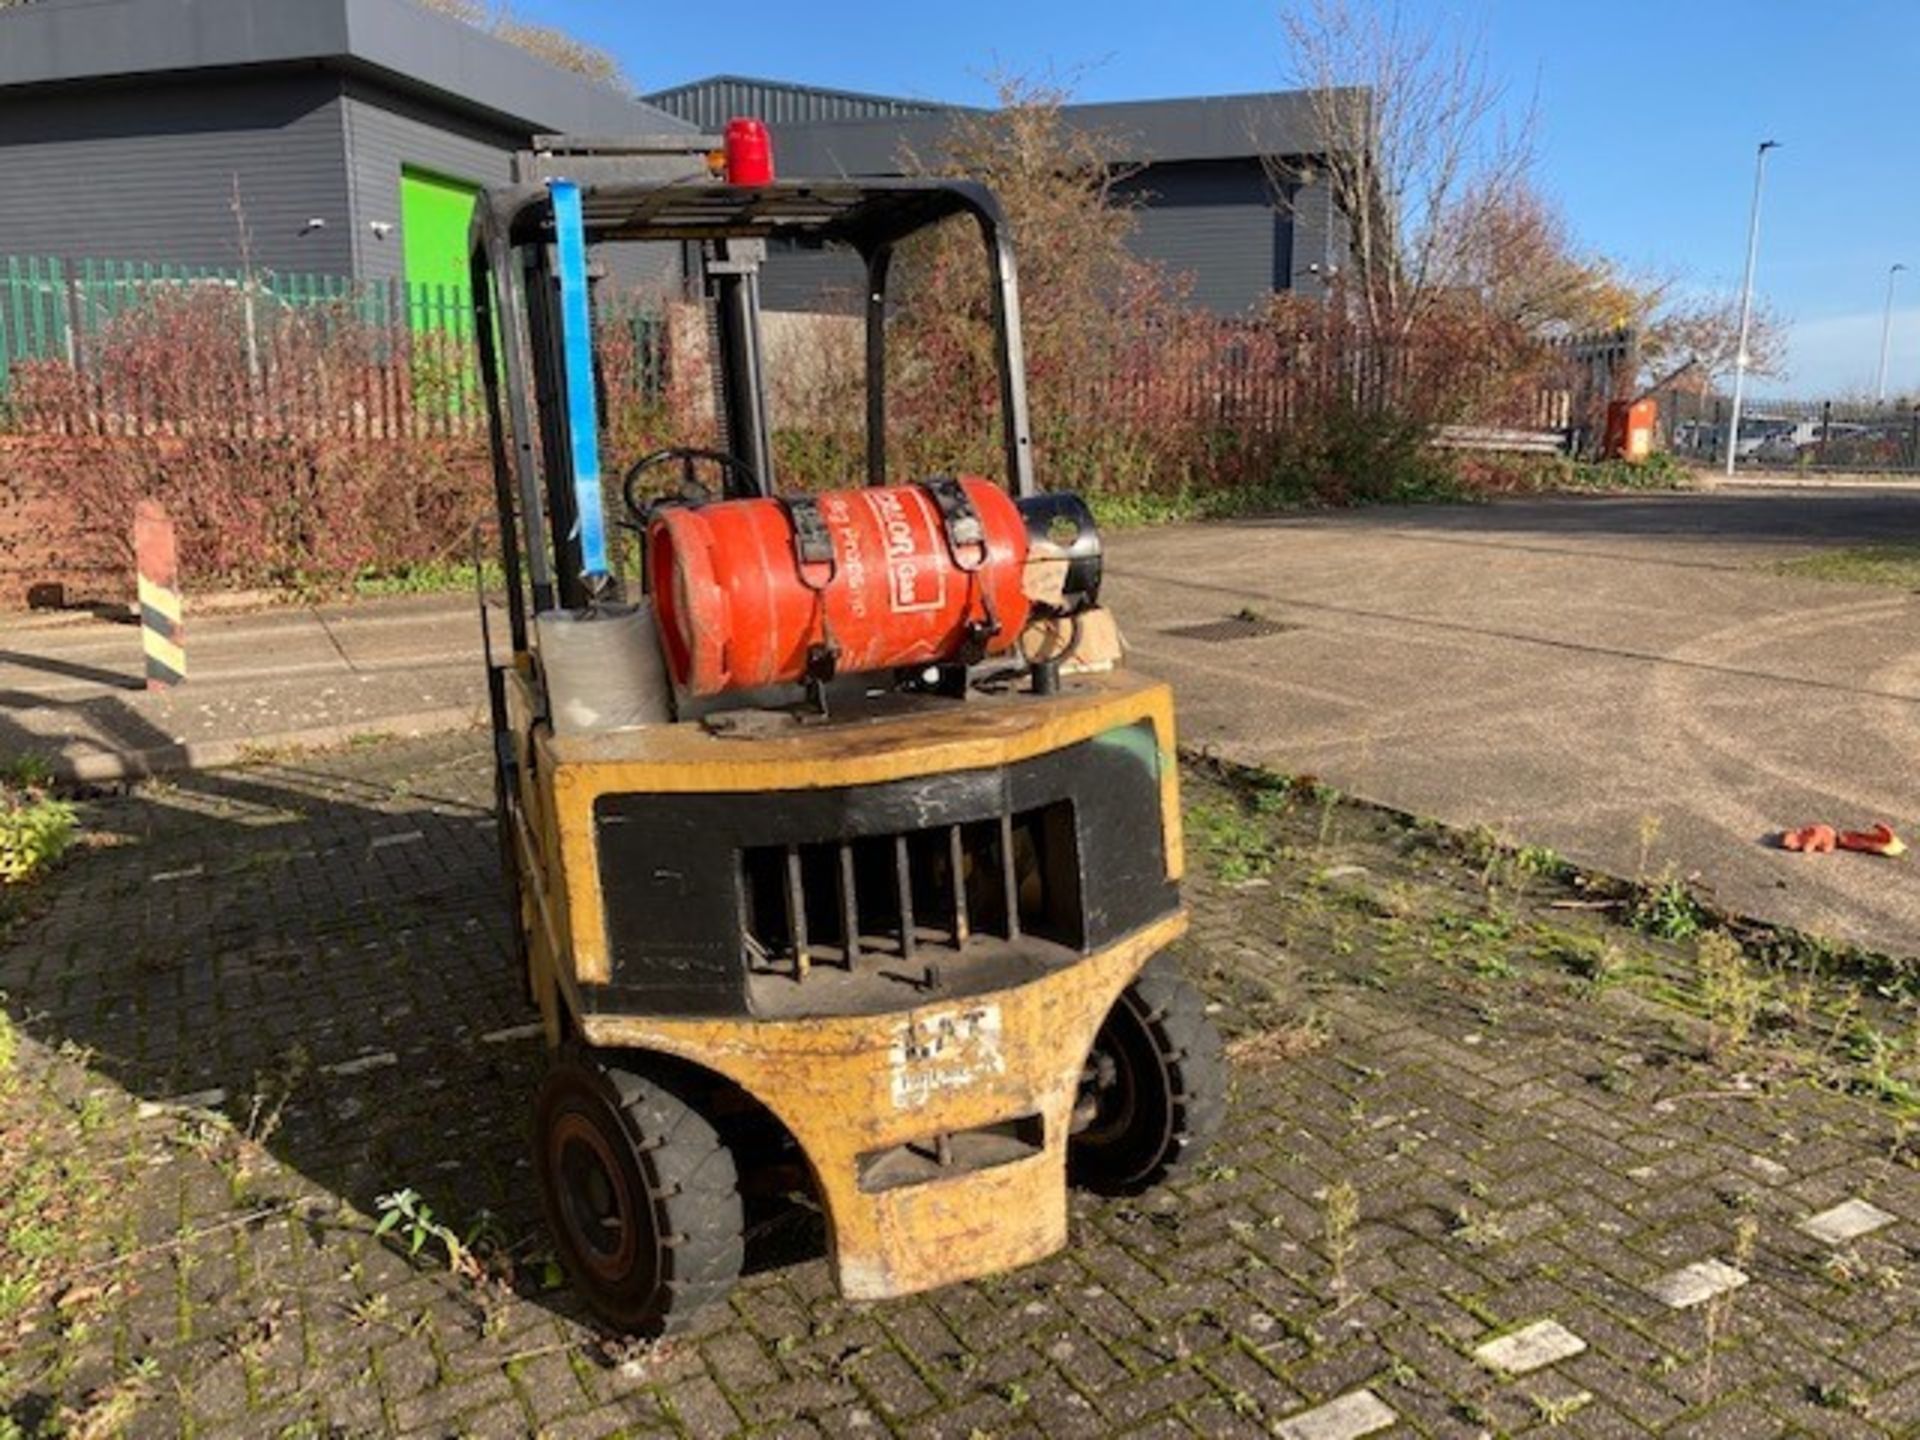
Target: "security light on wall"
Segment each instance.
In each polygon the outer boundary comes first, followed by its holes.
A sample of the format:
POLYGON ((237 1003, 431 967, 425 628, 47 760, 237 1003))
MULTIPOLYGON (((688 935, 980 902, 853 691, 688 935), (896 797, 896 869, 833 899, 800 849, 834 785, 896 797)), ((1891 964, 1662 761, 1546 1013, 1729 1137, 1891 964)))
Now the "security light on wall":
POLYGON ((392 222, 381 220, 369 221, 369 228, 376 238, 383 239, 387 238, 395 228, 392 222))
POLYGON ((303 234, 326 228, 327 220, 323 217, 314 217, 307 220, 303 229, 303 234))

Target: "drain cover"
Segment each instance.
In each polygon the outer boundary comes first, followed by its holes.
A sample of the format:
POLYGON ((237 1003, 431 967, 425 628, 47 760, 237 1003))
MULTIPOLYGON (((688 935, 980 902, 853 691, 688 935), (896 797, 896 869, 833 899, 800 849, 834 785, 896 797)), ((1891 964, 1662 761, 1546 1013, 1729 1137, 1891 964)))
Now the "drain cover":
POLYGON ((1300 630, 1302 626, 1278 622, 1261 616, 1243 614, 1216 620, 1167 629, 1163 633, 1170 636, 1212 643, 1221 643, 1274 636, 1300 630))

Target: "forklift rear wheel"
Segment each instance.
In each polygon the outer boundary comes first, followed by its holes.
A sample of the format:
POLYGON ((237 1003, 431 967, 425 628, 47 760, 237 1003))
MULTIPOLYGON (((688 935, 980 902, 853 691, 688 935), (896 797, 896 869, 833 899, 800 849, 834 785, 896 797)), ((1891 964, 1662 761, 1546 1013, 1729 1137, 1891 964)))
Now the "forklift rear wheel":
POLYGON ((1181 973, 1176 962, 1165 954, 1154 957, 1120 996, 1103 1023, 1090 1053, 1075 1112, 1075 1130, 1068 1149, 1071 1182, 1099 1194, 1134 1194, 1192 1165, 1215 1133, 1224 1115, 1227 1073, 1223 1041, 1205 1010, 1204 997, 1181 973))
POLYGON ((712 1124, 687 1098, 694 1088, 670 1073, 643 1074, 601 1063, 589 1053, 568 1050, 555 1059, 537 1100, 535 1132, 536 1169, 546 1215, 562 1262, 578 1291, 600 1318, 622 1331, 652 1337, 678 1330, 703 1306, 724 1296, 739 1276, 743 1260, 743 1215, 734 1156, 712 1124))

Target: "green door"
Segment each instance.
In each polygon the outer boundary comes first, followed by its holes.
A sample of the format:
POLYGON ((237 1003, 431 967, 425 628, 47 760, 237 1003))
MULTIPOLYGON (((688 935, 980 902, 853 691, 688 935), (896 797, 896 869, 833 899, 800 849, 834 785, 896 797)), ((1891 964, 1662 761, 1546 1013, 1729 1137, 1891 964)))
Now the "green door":
POLYGON ((415 330, 433 329, 465 331, 470 316, 469 227, 478 185, 405 166, 401 178, 401 217, 404 271, 409 293, 410 321, 415 330))

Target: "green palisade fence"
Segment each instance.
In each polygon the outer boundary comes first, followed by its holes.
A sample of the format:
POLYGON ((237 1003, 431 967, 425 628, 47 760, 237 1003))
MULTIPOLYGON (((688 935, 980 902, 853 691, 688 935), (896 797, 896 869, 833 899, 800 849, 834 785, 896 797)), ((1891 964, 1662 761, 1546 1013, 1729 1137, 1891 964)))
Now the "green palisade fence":
MULTIPOLYGON (((98 333, 118 317, 144 305, 165 288, 204 285, 244 286, 246 273, 240 269, 145 261, 87 260, 65 261, 58 257, 9 256, 0 261, 0 392, 4 391, 10 371, 20 363, 44 360, 80 361, 87 337, 98 333)), ((261 271, 253 275, 254 292, 267 304, 290 307, 346 306, 363 325, 391 326, 403 316, 413 330, 465 336, 471 327, 470 299, 464 286, 354 280, 345 276, 261 271)))
MULTIPOLYGON (((471 293, 465 284, 419 284, 306 274, 163 263, 0 256, 0 429, 73 435, 286 436, 397 440, 478 437, 486 425, 474 353, 471 293), (212 331, 191 312, 144 339, 134 323, 156 305, 212 288, 232 298, 231 306, 214 307, 212 331), (24 365, 57 367, 27 385, 21 379, 24 365), (175 345, 198 344, 192 358, 169 363, 175 345)), ((666 384, 668 334, 658 297, 609 290, 595 302, 601 336, 620 345, 622 394, 606 396, 608 405, 657 402, 666 384)))

